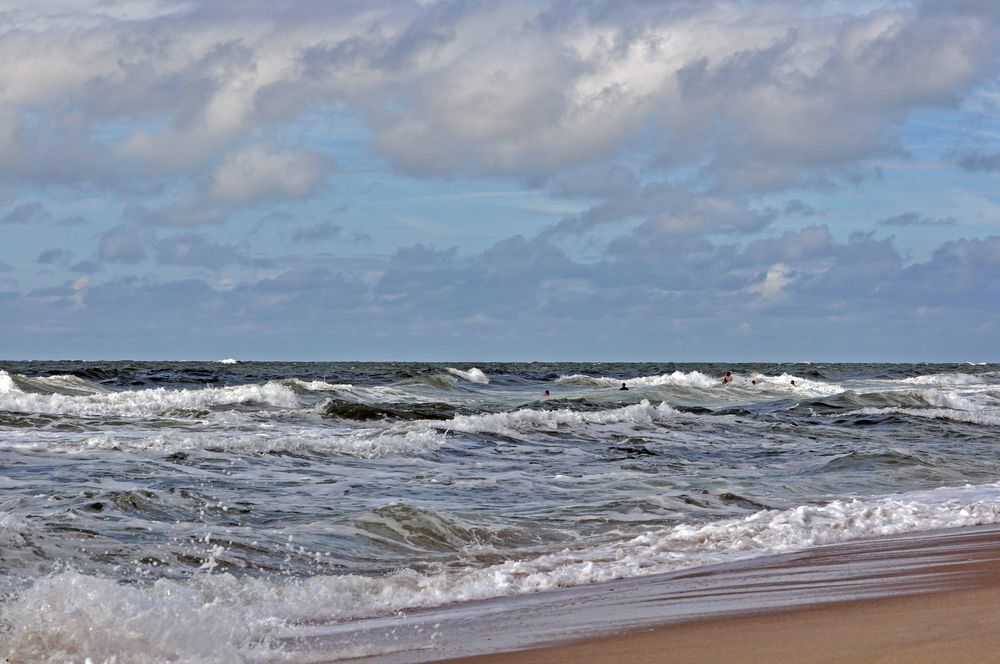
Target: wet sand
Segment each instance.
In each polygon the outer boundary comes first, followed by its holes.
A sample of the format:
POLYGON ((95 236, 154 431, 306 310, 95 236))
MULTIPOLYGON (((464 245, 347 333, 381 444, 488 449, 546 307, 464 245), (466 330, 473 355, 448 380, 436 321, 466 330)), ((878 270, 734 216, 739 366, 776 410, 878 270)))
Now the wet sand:
POLYGON ((534 664, 551 663, 638 664, 732 662, 771 664, 777 662, 844 664, 850 663, 917 664, 1000 662, 1000 587, 838 603, 818 608, 770 612, 747 616, 707 619, 554 646, 450 660, 469 664, 489 662, 534 664))
MULTIPOLYGON (((748 579, 752 583, 722 593, 735 599, 734 611, 699 617, 670 616, 662 625, 503 653, 489 653, 447 661, 466 663, 578 663, 617 664, 721 662, 878 663, 1000 662, 1000 532, 995 527, 967 529, 820 548, 795 557, 767 561, 748 579), (763 578, 770 574, 791 593, 789 606, 740 606, 742 593, 755 593, 753 580, 761 581, 760 592, 769 593, 773 584, 763 578), (852 587, 870 598, 845 600, 826 593, 838 586, 852 587), (799 571, 825 568, 834 575, 808 573, 817 584, 791 582, 799 571)), ((669 591, 662 600, 670 603, 669 591)))
POLYGON ((1000 526, 983 526, 878 538, 694 569, 542 593, 471 602, 365 620, 316 625, 312 635, 288 641, 288 651, 302 653, 302 661, 353 661, 401 664, 432 661, 525 663, 764 662, 900 662, 1000 662, 1000 526))

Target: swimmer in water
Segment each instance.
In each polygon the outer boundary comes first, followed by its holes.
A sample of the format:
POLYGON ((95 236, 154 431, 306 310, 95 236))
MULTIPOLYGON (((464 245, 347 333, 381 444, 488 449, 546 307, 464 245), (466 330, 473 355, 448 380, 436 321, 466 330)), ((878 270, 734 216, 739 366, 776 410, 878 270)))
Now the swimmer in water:
POLYGON ((733 379, 733 378, 730 371, 727 371, 725 375, 722 380, 722 384, 726 384, 730 383, 733 379))
POLYGON ((629 389, 626 384, 626 383, 623 382, 620 387, 619 390, 629 390, 629 389))

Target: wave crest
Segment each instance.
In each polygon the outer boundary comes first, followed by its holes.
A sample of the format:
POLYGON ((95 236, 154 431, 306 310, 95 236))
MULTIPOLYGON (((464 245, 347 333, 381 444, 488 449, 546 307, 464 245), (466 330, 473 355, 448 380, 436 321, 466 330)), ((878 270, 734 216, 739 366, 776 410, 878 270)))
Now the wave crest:
POLYGON ((679 413, 665 402, 652 406, 649 400, 644 399, 640 403, 610 410, 585 412, 568 409, 549 410, 521 409, 509 412, 468 415, 459 415, 441 424, 451 430, 466 433, 487 433, 508 434, 526 430, 556 430, 562 427, 584 424, 608 424, 622 422, 629 422, 637 424, 650 424, 671 419, 679 413))
POLYGON ((294 391, 276 380, 260 385, 246 385, 230 387, 174 390, 159 388, 132 391, 74 394, 29 392, 22 390, 10 376, 0 370, 0 410, 16 412, 65 415, 88 417, 100 416, 147 417, 178 411, 200 410, 213 407, 253 404, 282 408, 298 408, 300 403, 294 391))
POLYGON ((451 374, 467 381, 479 384, 489 384, 489 379, 487 375, 478 368, 473 367, 467 370, 462 370, 454 368, 447 368, 447 371, 451 374))
MULTIPOLYGON (((42 579, 0 605, 0 621, 5 627, 5 655, 12 661, 67 661, 87 656, 141 662, 172 660, 219 662, 258 660, 273 650, 271 644, 294 633, 297 624, 306 629, 317 620, 347 620, 411 609, 634 577, 868 537, 1000 522, 1000 483, 918 492, 864 500, 845 500, 781 510, 762 510, 745 517, 698 524, 682 524, 595 546, 560 550, 478 567, 431 565, 426 573, 404 568, 389 576, 325 575, 289 580, 202 573, 182 583, 163 579, 149 585, 131 585, 65 571, 42 579)), ((468 537, 468 531, 419 510, 414 513, 388 507, 383 516, 396 524, 411 523, 411 532, 423 532, 429 527, 446 548, 453 549, 468 537)))

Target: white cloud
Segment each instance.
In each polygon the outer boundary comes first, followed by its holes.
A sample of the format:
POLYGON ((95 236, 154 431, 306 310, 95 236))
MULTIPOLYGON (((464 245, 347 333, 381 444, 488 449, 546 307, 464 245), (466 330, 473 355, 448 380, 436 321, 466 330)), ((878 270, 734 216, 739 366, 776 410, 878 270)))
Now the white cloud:
POLYGON ((789 266, 780 263, 771 266, 762 280, 747 287, 747 292, 758 295, 762 301, 771 303, 783 300, 785 295, 784 291, 793 281, 792 271, 789 266))
POLYGON ((261 145, 254 145, 242 149, 228 156, 222 165, 213 174, 207 193, 215 200, 226 203, 241 203, 269 197, 301 197, 312 193, 320 183, 326 171, 327 165, 324 159, 314 153, 303 151, 275 151, 261 145))
MULTIPOLYGON (((81 122, 78 130, 61 132, 96 158, 101 155, 180 173, 198 174, 263 128, 289 122, 308 108, 350 107, 370 123, 378 149, 400 169, 415 175, 504 175, 534 181, 548 179, 565 168, 614 158, 631 149, 653 155, 668 168, 705 164, 707 179, 732 190, 770 189, 841 175, 898 146, 890 130, 916 108, 954 104, 989 75, 999 45, 997 17, 985 6, 924 3, 856 13, 817 12, 785 2, 743 4, 721 0, 691 4, 548 4, 514 0, 497 4, 431 3, 296 4, 144 3, 126 15, 97 2, 49 12, 10 11, 6 31, 0 29, 0 144, 18 157, 4 167, 19 174, 29 153, 23 134, 26 111, 60 122, 81 122)), ((229 183, 221 182, 223 196, 247 196, 229 183)), ((30 176, 44 180, 45 169, 35 164, 30 176)))

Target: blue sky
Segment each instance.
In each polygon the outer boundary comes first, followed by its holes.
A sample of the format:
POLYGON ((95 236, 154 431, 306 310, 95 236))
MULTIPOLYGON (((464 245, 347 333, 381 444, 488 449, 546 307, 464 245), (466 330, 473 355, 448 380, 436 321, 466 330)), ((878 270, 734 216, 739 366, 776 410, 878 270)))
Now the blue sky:
POLYGON ((346 2, 272 1, 0 2, 0 358, 295 359, 307 360, 1000 361, 1000 8, 993 2, 800 2, 763 0, 687 2, 346 2))

